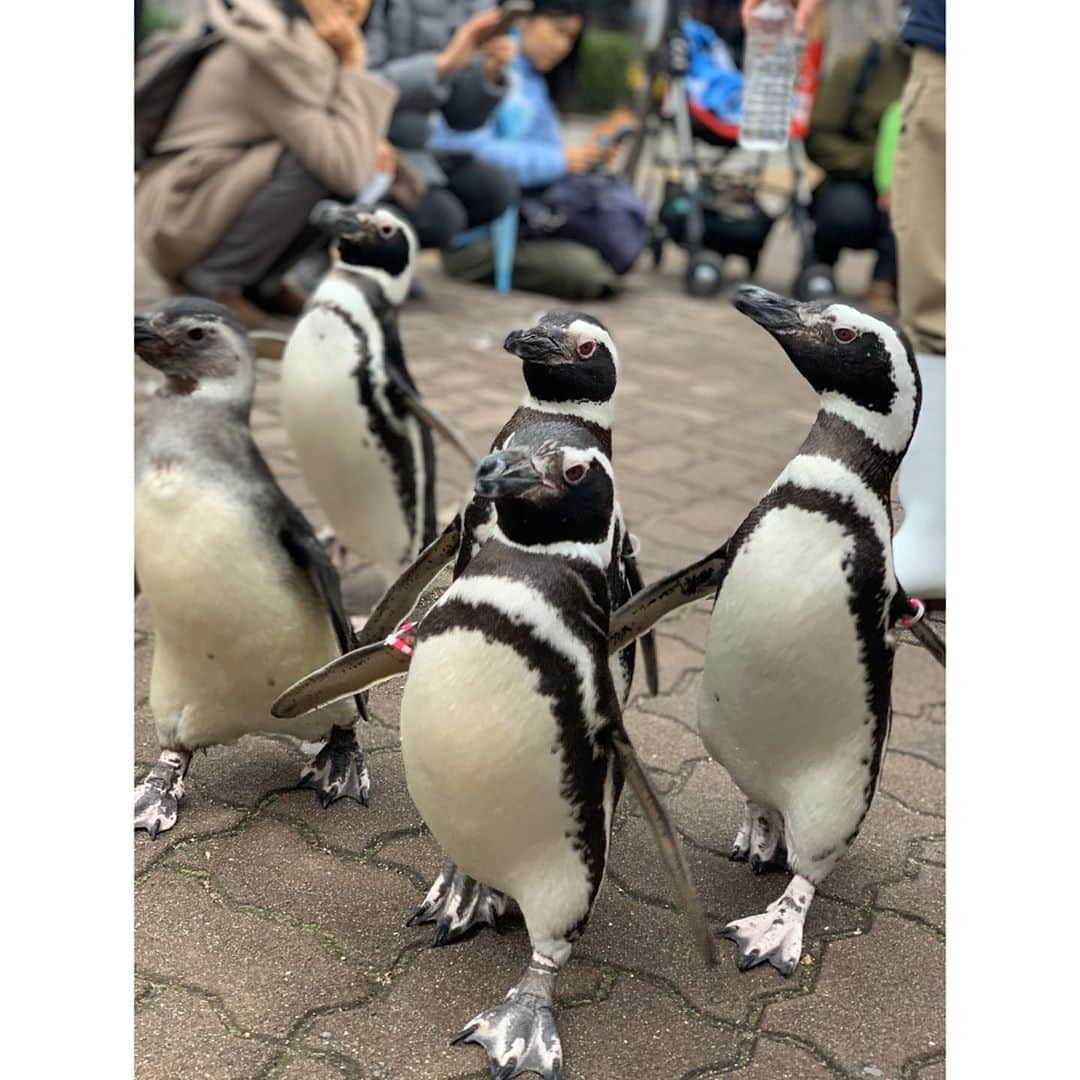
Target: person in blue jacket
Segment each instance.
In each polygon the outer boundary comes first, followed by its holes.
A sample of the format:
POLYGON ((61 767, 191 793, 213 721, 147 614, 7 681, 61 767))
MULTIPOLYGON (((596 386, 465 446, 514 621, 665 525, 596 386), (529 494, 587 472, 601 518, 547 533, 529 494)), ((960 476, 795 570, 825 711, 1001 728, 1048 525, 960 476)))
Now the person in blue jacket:
MULTIPOLYGON (((584 0, 536 0, 532 13, 519 19, 514 30, 519 52, 507 69, 509 86, 505 97, 485 124, 471 131, 455 131, 444 121, 437 125, 429 143, 433 150, 467 152, 484 162, 501 167, 512 175, 525 194, 537 194, 571 173, 583 173, 612 159, 618 148, 603 143, 603 136, 624 125, 631 114, 620 112, 594 129, 584 141, 565 143, 551 87, 572 74, 584 24, 584 0)), ((575 299, 602 297, 616 292, 620 285, 620 279, 591 247, 557 238, 519 242, 514 265, 514 287, 575 299)), ((443 252, 443 264, 448 273, 473 281, 491 280, 493 271, 490 241, 484 241, 466 248, 443 252)))

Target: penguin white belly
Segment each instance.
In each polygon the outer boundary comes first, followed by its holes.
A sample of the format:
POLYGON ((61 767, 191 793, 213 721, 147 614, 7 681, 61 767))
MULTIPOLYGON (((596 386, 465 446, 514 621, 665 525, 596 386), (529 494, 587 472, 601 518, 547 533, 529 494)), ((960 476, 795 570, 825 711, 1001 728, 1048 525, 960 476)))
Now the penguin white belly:
POLYGON ((228 492, 176 466, 147 470, 135 492, 136 570, 151 609, 156 634, 149 697, 162 744, 192 748, 230 742, 245 734, 270 730, 308 739, 322 738, 333 723, 352 724, 356 714, 351 703, 338 703, 328 711, 290 722, 272 718, 268 708, 278 694, 296 680, 340 653, 330 619, 316 592, 284 552, 271 549, 249 507, 228 492))
POLYGON ((719 593, 710 624, 699 716, 700 734, 711 755, 722 763, 748 798, 781 811, 787 824, 816 852, 804 852, 807 858, 856 826, 866 805, 865 789, 873 750, 874 726, 867 699, 867 682, 843 564, 850 555, 853 542, 836 522, 795 507, 780 507, 769 512, 739 550, 719 593))
POLYGON ((418 809, 447 855, 472 877, 516 898, 534 934, 559 933, 577 922, 588 909, 590 893, 586 869, 571 839, 578 831, 571 804, 564 795, 559 733, 552 700, 538 692, 539 677, 515 650, 474 630, 455 629, 421 641, 413 657, 401 707, 401 744, 409 791, 418 809))
MULTIPOLYGON (((281 385, 282 417, 304 478, 330 521, 340 542, 361 557, 393 570, 412 554, 411 538, 389 453, 370 426, 368 411, 360 401, 355 370, 359 361, 356 336, 338 315, 318 307, 304 316, 291 338, 284 353, 281 385)), ((416 425, 410 416, 404 423, 416 425)))

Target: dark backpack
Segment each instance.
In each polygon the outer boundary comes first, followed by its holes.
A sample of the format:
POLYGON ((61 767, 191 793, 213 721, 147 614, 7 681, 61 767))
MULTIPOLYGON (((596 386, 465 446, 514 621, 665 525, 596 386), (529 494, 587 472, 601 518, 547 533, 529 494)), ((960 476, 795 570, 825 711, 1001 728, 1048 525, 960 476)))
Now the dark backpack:
POLYGON ((568 175, 554 184, 540 197, 526 197, 521 203, 522 239, 555 238, 576 241, 596 250, 617 274, 624 274, 631 268, 645 246, 649 235, 648 206, 626 179, 601 172, 568 175))
POLYGON ((172 35, 154 35, 143 48, 143 57, 137 62, 134 93, 134 149, 136 170, 150 156, 183 90, 199 65, 223 39, 221 34, 208 25, 203 25, 194 34, 172 35))

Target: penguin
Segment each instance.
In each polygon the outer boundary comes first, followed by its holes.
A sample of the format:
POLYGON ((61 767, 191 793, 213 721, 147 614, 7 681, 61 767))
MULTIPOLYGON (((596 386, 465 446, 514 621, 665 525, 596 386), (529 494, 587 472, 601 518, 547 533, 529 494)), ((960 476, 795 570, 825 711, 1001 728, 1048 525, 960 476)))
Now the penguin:
POLYGON ((454 430, 423 403, 406 365, 397 323, 397 311, 409 291, 418 245, 410 226, 388 209, 363 210, 324 199, 313 208, 311 222, 335 238, 336 262, 314 291, 283 352, 281 378, 282 418, 304 479, 329 519, 336 541, 332 548, 338 568, 350 548, 392 577, 436 537, 434 427, 454 442, 472 464, 476 460, 454 430))
POLYGON ((712 961, 712 937, 692 887, 670 821, 635 756, 622 723, 620 701, 609 661, 610 565, 619 558, 617 507, 610 459, 582 425, 548 421, 515 429, 504 448, 482 459, 476 470, 475 490, 496 509, 489 536, 456 580, 420 621, 411 639, 412 661, 401 705, 401 747, 409 793, 436 840, 460 871, 500 895, 514 898, 524 918, 532 951, 526 972, 502 1004, 474 1016, 452 1042, 480 1044, 488 1056, 492 1075, 508 1079, 530 1069, 551 1080, 561 1075, 562 1049, 553 1014, 556 977, 586 927, 605 872, 613 813, 625 779, 633 784, 693 926, 704 959, 712 961))
POLYGON ((149 694, 162 755, 135 791, 134 827, 155 835, 174 826, 192 754, 201 748, 230 743, 245 734, 270 731, 326 743, 301 773, 300 787, 314 787, 325 805, 345 795, 366 804, 371 780, 354 728, 363 707, 358 698, 341 700, 325 713, 290 722, 275 721, 268 710, 275 697, 301 674, 349 650, 355 642, 344 611, 337 574, 305 517, 280 489, 251 437, 250 422, 255 377, 253 348, 243 327, 225 307, 201 298, 165 300, 134 320, 135 352, 165 375, 164 384, 150 404, 137 447, 134 496, 136 578, 151 610, 156 635, 149 694))
MULTIPOLYGON (((575 310, 557 309, 545 313, 533 326, 512 331, 505 340, 504 349, 521 360, 526 390, 522 403, 492 441, 492 453, 506 447, 516 432, 539 421, 558 419, 581 428, 610 460, 612 449, 612 429, 619 364, 619 353, 608 329, 595 317, 575 310)), ((493 503, 476 492, 462 512, 389 590, 374 610, 358 639, 363 644, 379 642, 401 622, 425 585, 453 558, 455 579, 461 575, 491 535, 496 520, 493 503)), ((449 944, 486 925, 494 927, 506 908, 505 898, 482 888, 448 862, 410 921, 434 924, 435 945, 449 944)), ((612 603, 621 604, 644 586, 621 509, 616 503, 615 516, 617 559, 609 566, 612 603)), ((620 701, 625 702, 632 684, 636 646, 632 641, 610 661, 620 701)), ((642 642, 650 693, 657 694, 658 680, 654 639, 647 635, 642 642)))
POLYGON ((798 303, 752 286, 736 292, 733 305, 771 334, 820 397, 820 412, 799 451, 727 542, 716 565, 718 586, 708 632, 698 717, 700 734, 710 755, 723 765, 747 799, 745 817, 730 854, 760 873, 780 852, 793 876, 783 894, 764 913, 730 922, 721 933, 736 944, 740 971, 766 961, 788 976, 800 961, 805 917, 816 890, 856 839, 876 791, 889 732, 895 621, 910 614, 912 604, 898 584, 893 566, 890 486, 915 429, 922 392, 912 349, 902 330, 839 302, 798 303))

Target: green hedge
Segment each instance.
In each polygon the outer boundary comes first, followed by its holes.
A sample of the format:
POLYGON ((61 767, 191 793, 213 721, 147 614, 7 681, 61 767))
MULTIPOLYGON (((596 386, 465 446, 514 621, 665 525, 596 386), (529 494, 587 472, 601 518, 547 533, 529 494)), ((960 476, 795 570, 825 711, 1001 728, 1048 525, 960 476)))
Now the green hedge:
POLYGON ((634 39, 630 34, 590 27, 583 38, 578 77, 578 107, 586 113, 603 113, 625 103, 629 95, 627 78, 629 69, 634 57, 634 39))

